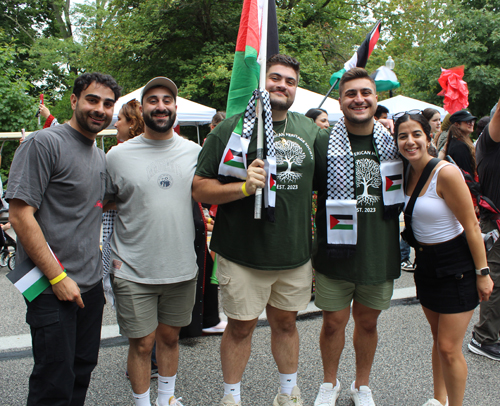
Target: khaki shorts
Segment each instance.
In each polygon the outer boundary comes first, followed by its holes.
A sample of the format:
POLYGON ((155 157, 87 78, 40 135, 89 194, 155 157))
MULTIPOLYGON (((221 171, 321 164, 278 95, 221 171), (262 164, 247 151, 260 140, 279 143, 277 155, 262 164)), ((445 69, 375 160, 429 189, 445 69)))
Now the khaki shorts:
POLYGON ((315 276, 316 285, 315 298, 315 305, 319 308, 325 311, 339 311, 349 307, 353 299, 359 303, 372 309, 379 310, 387 310, 390 306, 390 302, 393 294, 394 280, 389 280, 381 284, 369 285, 361 285, 346 281, 332 279, 316 271, 315 276))
POLYGON ((155 331, 159 323, 174 327, 183 327, 190 324, 192 311, 194 304, 197 278, 179 283, 155 285, 147 284, 141 284, 112 276, 112 286, 116 301, 116 312, 121 334, 129 338, 142 338, 155 331))
POLYGON ((217 254, 217 277, 220 285, 223 309, 227 317, 238 320, 254 320, 263 312, 267 304, 284 311, 300 311, 306 308, 311 299, 312 273, 311 261, 297 268, 287 270, 275 271, 260 270, 236 264, 217 254))

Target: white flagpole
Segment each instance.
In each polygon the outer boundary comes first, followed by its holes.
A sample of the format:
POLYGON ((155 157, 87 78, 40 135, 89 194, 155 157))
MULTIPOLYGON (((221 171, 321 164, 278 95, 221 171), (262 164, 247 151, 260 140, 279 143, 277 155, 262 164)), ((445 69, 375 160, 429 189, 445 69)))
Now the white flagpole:
MULTIPOLYGON (((264 0, 262 15, 262 29, 259 57, 260 71, 259 88, 265 89, 266 77, 267 47, 268 17, 268 10, 269 0, 264 0)), ((257 133, 257 158, 263 160, 264 156, 264 122, 263 107, 260 97, 257 103, 258 124, 257 133)), ((262 205, 262 188, 257 188, 255 195, 254 219, 261 219, 262 205)))

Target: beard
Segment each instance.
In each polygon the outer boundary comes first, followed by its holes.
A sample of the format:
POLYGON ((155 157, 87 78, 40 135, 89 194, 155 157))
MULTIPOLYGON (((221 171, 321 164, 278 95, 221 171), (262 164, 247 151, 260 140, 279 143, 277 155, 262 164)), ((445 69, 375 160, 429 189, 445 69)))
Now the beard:
POLYGON ((96 134, 104 129, 109 126, 113 118, 105 115, 107 114, 102 114, 100 115, 95 113, 85 113, 78 108, 78 102, 75 109, 75 117, 78 124, 82 129, 91 133, 96 134), (101 124, 96 124, 92 122, 89 122, 88 117, 92 117, 100 120, 105 119, 101 124))
POLYGON ((286 100, 282 98, 274 98, 272 94, 270 94, 270 101, 271 109, 277 111, 288 111, 289 109, 292 105, 294 101, 295 100, 290 100, 288 97, 286 100))
POLYGON ((149 114, 143 114, 144 124, 152 130, 159 133, 165 133, 169 131, 172 127, 175 122, 176 118, 176 113, 168 110, 161 111, 159 110, 154 110, 149 114), (166 114, 168 119, 163 119, 159 121, 155 121, 154 117, 152 116, 156 114, 166 114))

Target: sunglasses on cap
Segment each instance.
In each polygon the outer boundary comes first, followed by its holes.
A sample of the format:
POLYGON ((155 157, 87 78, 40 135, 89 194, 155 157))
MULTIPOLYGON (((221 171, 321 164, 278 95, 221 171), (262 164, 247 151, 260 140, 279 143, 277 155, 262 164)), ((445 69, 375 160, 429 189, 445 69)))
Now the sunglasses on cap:
POLYGON ((407 114, 410 115, 414 115, 421 114, 422 112, 422 110, 416 109, 412 109, 412 110, 401 112, 395 114, 394 113, 392 117, 394 121, 395 121, 400 118, 407 114))

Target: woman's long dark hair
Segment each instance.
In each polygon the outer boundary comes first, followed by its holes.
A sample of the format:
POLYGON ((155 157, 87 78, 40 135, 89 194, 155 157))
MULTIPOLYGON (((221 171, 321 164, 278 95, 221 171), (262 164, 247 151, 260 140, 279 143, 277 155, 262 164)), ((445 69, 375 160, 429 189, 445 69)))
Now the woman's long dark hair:
POLYGON ((463 142, 468 146, 471 156, 472 167, 475 173, 470 175, 475 175, 476 171, 476 167, 475 150, 474 146, 468 132, 463 131, 458 127, 454 125, 451 125, 448 134, 447 142, 445 145, 446 150, 445 151, 448 155, 448 147, 452 138, 454 138, 459 141, 463 142))

